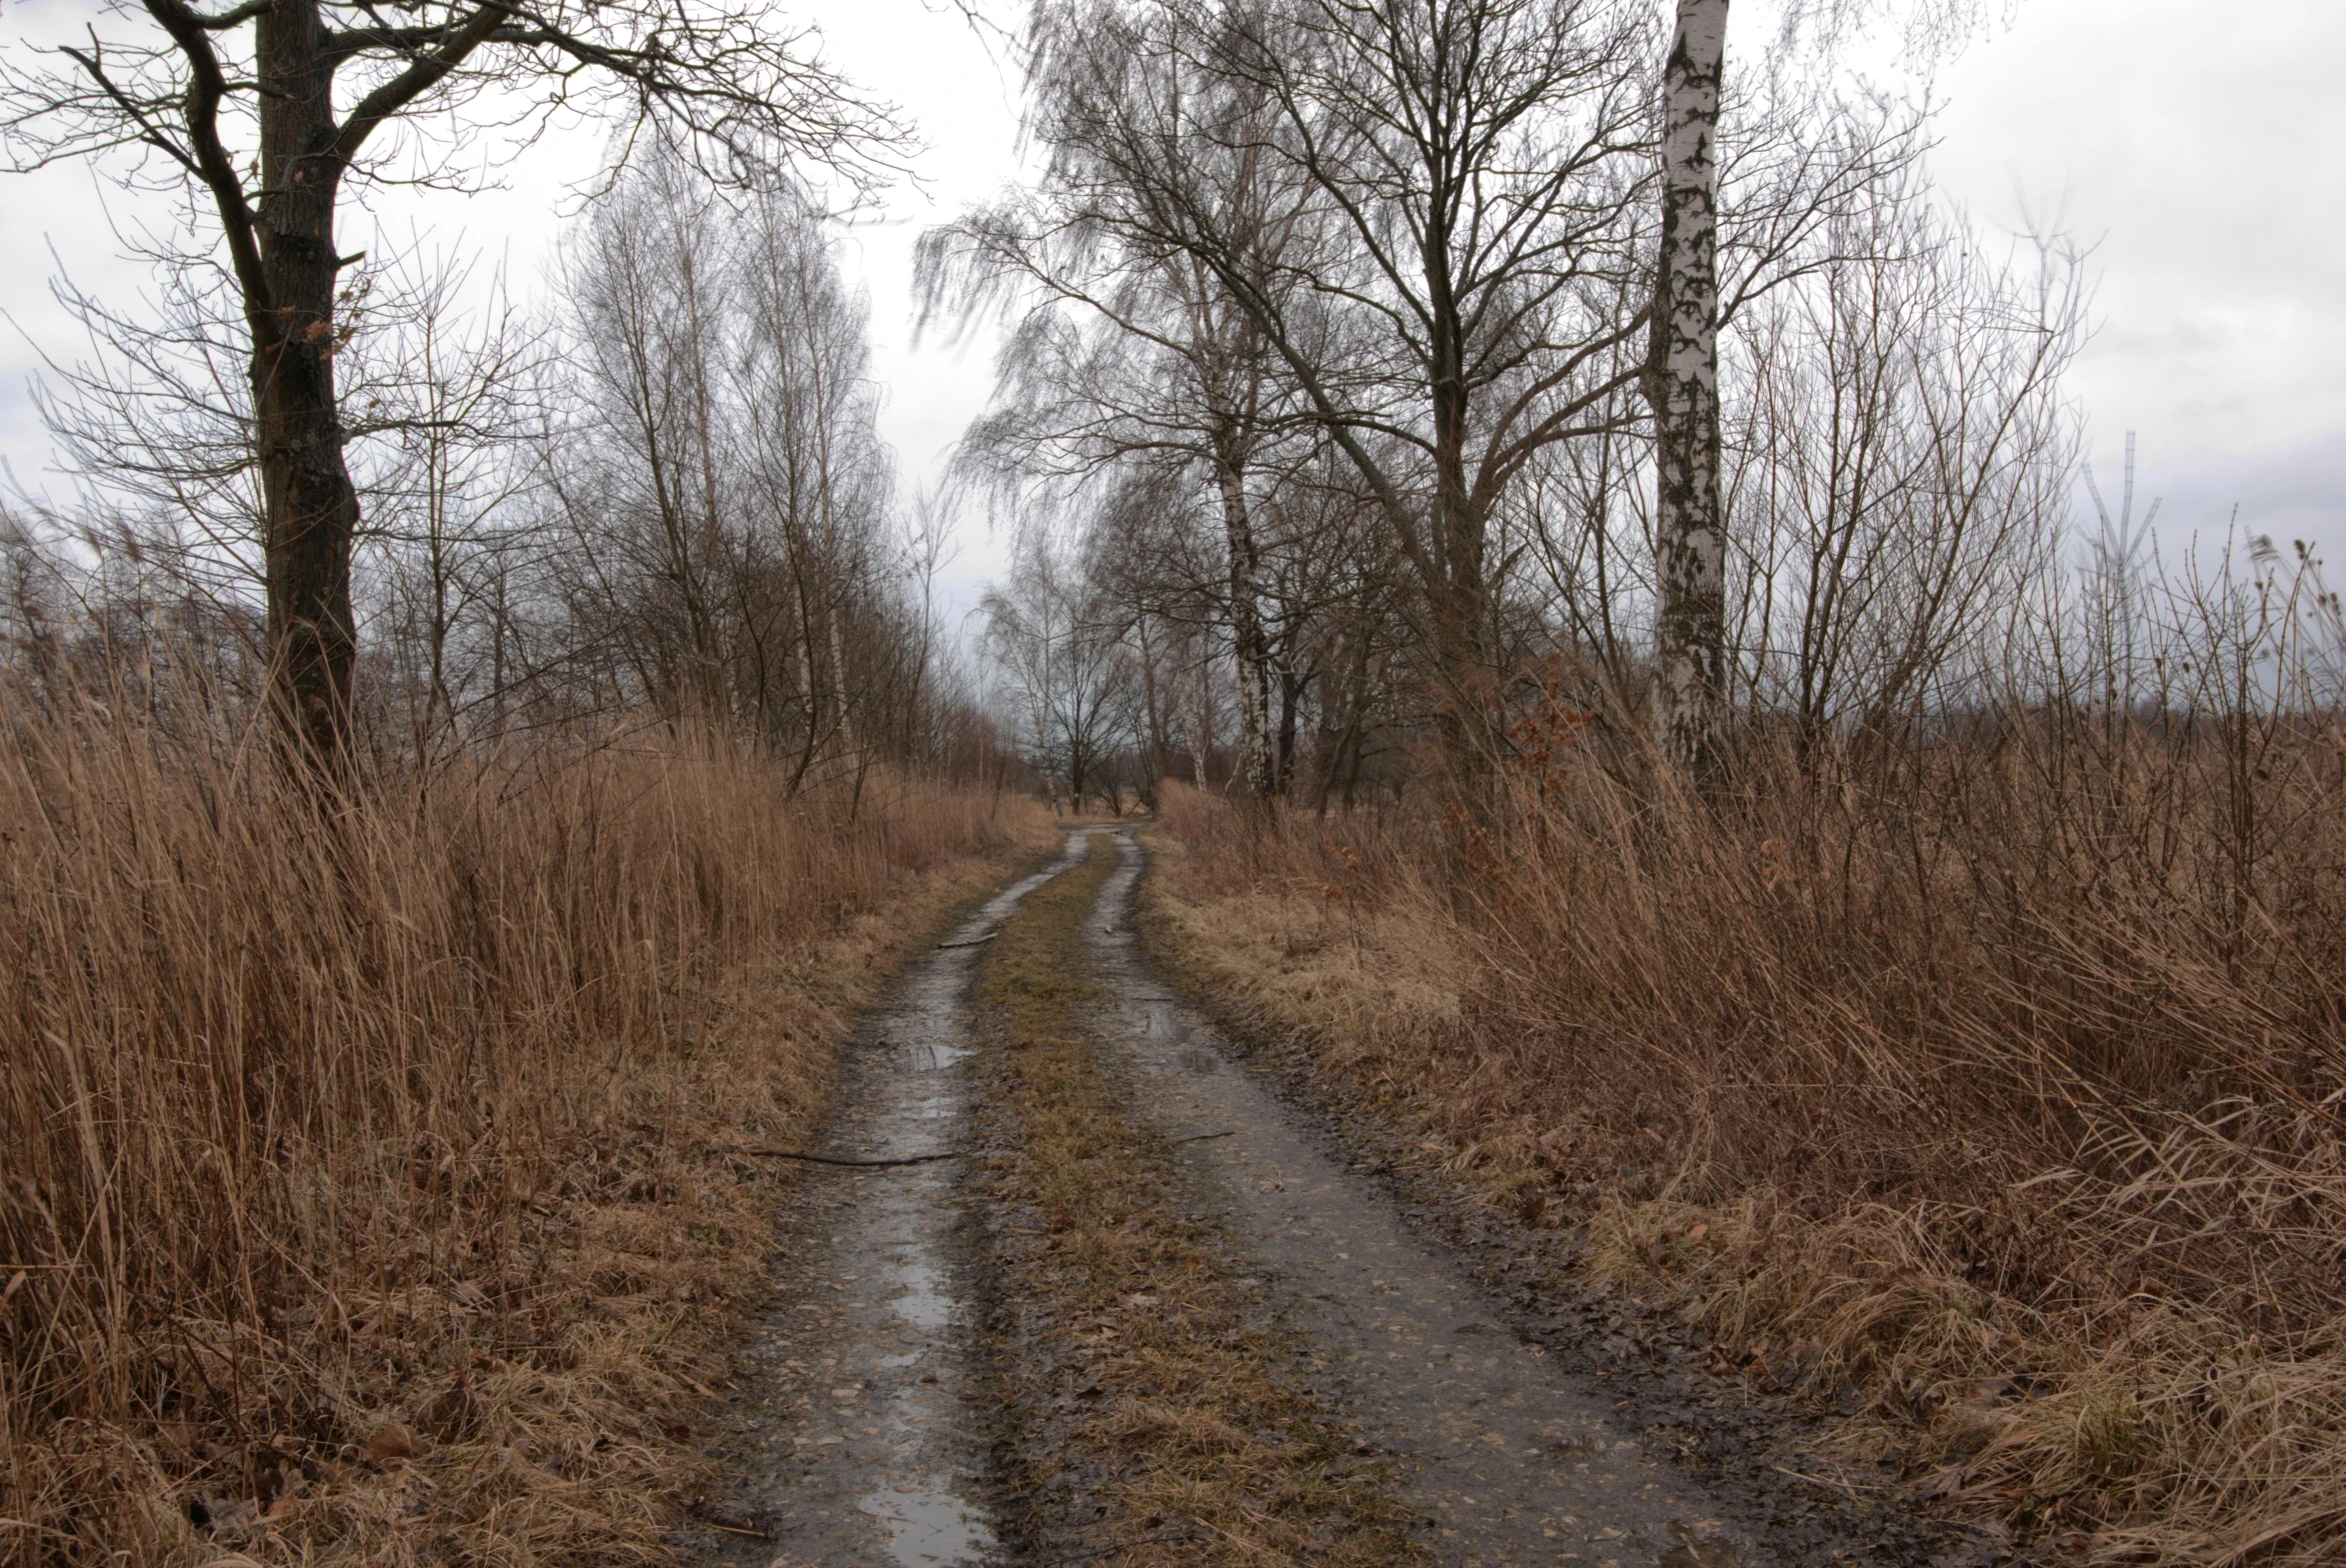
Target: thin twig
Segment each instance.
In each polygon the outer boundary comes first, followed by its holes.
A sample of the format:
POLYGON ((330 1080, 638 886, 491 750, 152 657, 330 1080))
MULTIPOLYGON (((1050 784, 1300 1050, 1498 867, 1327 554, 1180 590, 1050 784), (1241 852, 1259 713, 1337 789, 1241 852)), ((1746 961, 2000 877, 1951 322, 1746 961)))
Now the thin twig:
POLYGON ((1281 1563, 1293 1565, 1295 1559, 1270 1546, 1250 1540, 1199 1516, 1186 1516, 1193 1522, 1244 1550, 1261 1554, 1281 1563))
POLYGON ((727 1533, 747 1536, 763 1540, 772 1540, 770 1533, 757 1529, 721 1523, 703 1516, 696 1521, 705 1528, 727 1533))
POLYGON ((971 939, 942 942, 937 944, 939 950, 947 950, 979 946, 991 941, 997 933, 990 932, 985 935, 971 939))
POLYGON ((1857 1483, 1835 1477, 1811 1475, 1778 1465, 1770 1468, 1791 1478, 1823 1486, 1833 1487, 1845 1491, 1854 1499, 1859 1490, 1888 1490, 1885 1488, 1864 1483, 1857 1483))
POLYGON ((1189 1135, 1170 1140, 1173 1144, 1178 1144, 1215 1139, 1236 1135, 1237 1129, 1224 1129, 1226 1130, 1189 1135))

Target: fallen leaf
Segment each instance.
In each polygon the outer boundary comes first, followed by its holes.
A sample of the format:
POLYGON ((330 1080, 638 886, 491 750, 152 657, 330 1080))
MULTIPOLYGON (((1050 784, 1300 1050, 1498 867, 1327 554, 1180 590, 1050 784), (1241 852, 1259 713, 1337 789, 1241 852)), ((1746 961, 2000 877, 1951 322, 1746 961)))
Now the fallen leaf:
POLYGON ((396 1422, 386 1424, 370 1437, 367 1444, 369 1453, 379 1462, 386 1463, 415 1458, 421 1453, 421 1445, 415 1434, 406 1427, 396 1422))

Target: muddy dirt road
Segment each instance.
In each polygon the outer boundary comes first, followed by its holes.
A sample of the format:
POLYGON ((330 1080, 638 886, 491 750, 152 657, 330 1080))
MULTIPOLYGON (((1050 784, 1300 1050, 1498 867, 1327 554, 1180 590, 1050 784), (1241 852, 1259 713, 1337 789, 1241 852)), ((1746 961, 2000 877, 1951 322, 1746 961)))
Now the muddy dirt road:
MULTIPOLYGON (((1340 1150, 1242 1064, 1154 971, 1134 932, 1133 900, 1145 853, 1129 829, 1072 834, 1059 862, 997 895, 891 990, 854 1037, 822 1154, 838 1160, 919 1162, 815 1165, 795 1189, 778 1307, 768 1318, 719 1457, 738 1481, 712 1515, 732 1522, 703 1541, 703 1561, 792 1568, 1116 1561, 1125 1546, 1060 1528, 1042 1554, 1014 1520, 997 1519, 1001 1392, 984 1368, 1018 1346, 981 1345, 973 1305, 993 1291, 984 1182, 971 1149, 975 1056, 991 1039, 972 994, 979 953, 1029 892, 1093 854, 1117 858, 1090 905, 1080 952, 1090 990, 1081 1014, 1098 1067, 1134 1122, 1168 1156, 1179 1203, 1210 1219, 1223 1270, 1256 1294, 1288 1345, 1278 1377, 1306 1379, 1316 1407, 1337 1413, 1354 1453, 1378 1460, 1427 1561, 1458 1565, 1583 1564, 1590 1568, 1721 1568, 1810 1561, 1728 1485, 1689 1476, 1620 1425, 1613 1392, 1510 1330, 1458 1260, 1403 1220, 1390 1195, 1348 1167, 1340 1150)), ((1190 1561, 1163 1542, 1132 1562, 1190 1561)))
POLYGON ((970 998, 971 973, 985 941, 1026 895, 1087 853, 1088 840, 1074 834, 1058 863, 1009 887, 956 927, 942 945, 896 981, 861 1022, 844 1051, 833 1119, 817 1152, 846 1164, 813 1164, 793 1189, 778 1277, 781 1297, 750 1354, 752 1376, 732 1400, 732 1426, 716 1453, 735 1481, 712 1514, 741 1523, 720 1526, 705 1561, 786 1568, 863 1564, 926 1568, 991 1561, 996 1543, 982 1504, 987 1424, 973 1415, 971 1277, 964 1201, 969 1079, 961 1065, 977 1039, 970 998))

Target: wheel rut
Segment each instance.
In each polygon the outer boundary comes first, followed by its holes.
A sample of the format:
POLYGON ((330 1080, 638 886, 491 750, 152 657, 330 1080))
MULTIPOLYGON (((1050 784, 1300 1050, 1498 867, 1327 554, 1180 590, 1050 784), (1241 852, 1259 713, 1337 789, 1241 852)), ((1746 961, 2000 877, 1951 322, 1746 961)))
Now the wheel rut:
MULTIPOLYGON (((996 1551, 993 1529, 981 1500, 988 1455, 982 1425, 971 1418, 973 1267, 966 1215, 964 1159, 887 1166, 810 1165, 791 1189, 776 1277, 778 1297, 749 1350, 747 1376, 732 1400, 730 1428, 714 1453, 734 1482, 710 1511, 714 1534, 699 1534, 702 1562, 768 1568, 933 1568, 988 1561, 996 1551)), ((1084 857, 1087 841, 1076 835, 1053 866, 1012 884, 968 917, 884 993, 845 1044, 832 1119, 816 1152, 840 1160, 908 1159, 961 1152, 969 1136, 970 1089, 965 1063, 976 1042, 970 980, 986 941, 1029 893, 1084 857)))
POLYGON ((1096 978, 1108 993, 1097 1036, 1137 1081, 1133 1101, 1168 1138, 1195 1200, 1215 1211, 1282 1308, 1285 1326, 1311 1345, 1324 1394, 1348 1411, 1363 1442, 1402 1463, 1402 1494, 1423 1522, 1425 1543, 1437 1561, 1466 1565, 1585 1563, 1594 1568, 1717 1568, 1772 1560, 1729 1500, 1651 1454, 1613 1418, 1612 1400, 1593 1381, 1565 1373, 1501 1323, 1489 1302, 1454 1262, 1409 1232, 1387 1197, 1332 1158, 1288 1106, 1236 1063, 1212 1029, 1160 981, 1140 944, 1131 905, 1145 853, 1129 830, 1117 834, 1122 866, 1103 888, 1090 934, 1096 978))

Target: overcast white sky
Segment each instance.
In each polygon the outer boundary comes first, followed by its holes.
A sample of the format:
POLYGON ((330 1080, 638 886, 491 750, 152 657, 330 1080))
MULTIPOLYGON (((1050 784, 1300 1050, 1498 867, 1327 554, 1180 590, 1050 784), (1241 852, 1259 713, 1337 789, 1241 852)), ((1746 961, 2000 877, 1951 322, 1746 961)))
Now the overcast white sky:
MULTIPOLYGON (((2093 247, 2097 330, 2070 387, 2088 416, 2095 464, 2113 496, 2124 432, 2139 431, 2143 491, 2166 498, 2161 534, 2220 533, 2236 502, 2244 529, 2318 541, 2333 560, 2346 556, 2346 101, 2333 75, 2346 46, 2346 7, 2335 0, 2265 0, 2222 8, 2197 0, 2019 0, 2011 23, 1940 70, 1937 178, 1983 227, 2016 228, 2024 203, 2063 210, 2068 230, 2093 247)), ((870 291, 878 370, 889 386, 885 425, 912 485, 929 476, 988 390, 986 351, 911 343, 910 252, 918 233, 1018 174, 1016 82, 954 8, 911 0, 784 0, 789 14, 819 22, 835 65, 908 111, 924 137, 920 187, 904 187, 848 240, 849 264, 870 291)), ((61 260, 84 285, 129 295, 147 289, 144 270, 120 260, 108 217, 129 210, 87 170, 64 169, 0 180, 0 302, 23 332, 0 329, 0 452, 25 488, 63 490, 23 389, 46 351, 71 360, 77 343, 43 288, 61 260)), ((561 219, 565 183, 593 167, 601 138, 586 129, 537 148, 506 171, 506 189, 471 199, 426 195, 385 204, 385 221, 505 255, 518 292, 532 292, 561 219)), ((17 41, 77 31, 93 0, 5 0, 0 34, 17 41)), ((962 526, 956 599, 994 568, 1001 549, 975 517, 962 526)), ((1751 5, 1739 5, 1729 58, 1766 27, 1751 5)), ((365 244, 366 218, 345 222, 345 244, 365 244)), ((996 0, 1010 25, 1016 0, 996 0)))

